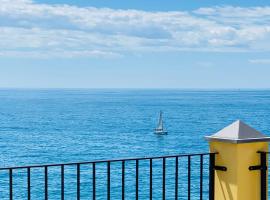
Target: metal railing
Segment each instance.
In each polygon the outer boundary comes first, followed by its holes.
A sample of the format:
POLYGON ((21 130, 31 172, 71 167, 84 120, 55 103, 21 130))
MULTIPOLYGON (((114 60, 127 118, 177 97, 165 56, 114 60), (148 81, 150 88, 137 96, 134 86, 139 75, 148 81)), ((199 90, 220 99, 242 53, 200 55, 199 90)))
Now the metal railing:
POLYGON ((0 200, 9 199, 9 200, 18 199, 36 199, 54 199, 78 199, 105 199, 109 200, 122 199, 151 199, 188 199, 186 200, 195 199, 205 199, 214 200, 214 170, 219 167, 215 165, 215 153, 201 153, 199 154, 187 154, 164 156, 106 160, 73 163, 38 165, 0 168, 0 200))
POLYGON ((267 154, 269 154, 270 152, 257 151, 259 152, 257 152, 260 156, 260 165, 250 166, 249 165, 249 170, 253 171, 254 170, 260 170, 260 188, 261 200, 266 200, 268 199, 267 194, 267 173, 268 165, 267 154))

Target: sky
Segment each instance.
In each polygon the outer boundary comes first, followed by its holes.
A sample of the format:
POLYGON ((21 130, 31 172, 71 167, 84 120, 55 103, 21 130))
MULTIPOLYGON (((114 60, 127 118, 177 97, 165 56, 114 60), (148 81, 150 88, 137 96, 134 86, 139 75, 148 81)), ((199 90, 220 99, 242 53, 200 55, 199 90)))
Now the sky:
POLYGON ((213 89, 249 89, 270 89, 270 7, 269 2, 262 0, 215 1, 211 0, 113 0, 0 0, 0 88, 173 88, 186 89, 190 88, 213 89))

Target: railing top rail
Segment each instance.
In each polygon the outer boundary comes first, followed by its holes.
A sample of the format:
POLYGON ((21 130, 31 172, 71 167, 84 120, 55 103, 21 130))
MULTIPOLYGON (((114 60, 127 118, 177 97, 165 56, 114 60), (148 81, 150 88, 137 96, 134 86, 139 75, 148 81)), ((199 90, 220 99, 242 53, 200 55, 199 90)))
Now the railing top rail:
POLYGON ((106 160, 100 160, 81 162, 64 163, 50 164, 32 165, 26 166, 22 166, 6 167, 0 168, 0 171, 4 170, 15 169, 21 169, 32 168, 51 167, 62 166, 62 165, 66 166, 75 165, 81 165, 97 163, 117 162, 126 161, 146 160, 155 159, 169 158, 178 157, 182 157, 197 156, 201 156, 213 154, 218 154, 216 153, 195 153, 193 154, 185 154, 171 155, 163 156, 147 157, 129 158, 118 159, 106 160))

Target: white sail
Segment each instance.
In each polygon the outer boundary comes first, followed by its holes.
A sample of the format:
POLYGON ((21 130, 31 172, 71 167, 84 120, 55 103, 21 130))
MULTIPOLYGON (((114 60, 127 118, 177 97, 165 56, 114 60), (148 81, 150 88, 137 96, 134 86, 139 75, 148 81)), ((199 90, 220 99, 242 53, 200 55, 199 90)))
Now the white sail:
POLYGON ((157 134, 161 134, 162 135, 167 134, 167 131, 164 130, 163 122, 162 115, 162 111, 160 111, 159 119, 157 127, 155 130, 156 135, 157 134))
POLYGON ((157 128, 159 130, 163 130, 163 124, 162 115, 162 111, 160 111, 159 122, 157 128))

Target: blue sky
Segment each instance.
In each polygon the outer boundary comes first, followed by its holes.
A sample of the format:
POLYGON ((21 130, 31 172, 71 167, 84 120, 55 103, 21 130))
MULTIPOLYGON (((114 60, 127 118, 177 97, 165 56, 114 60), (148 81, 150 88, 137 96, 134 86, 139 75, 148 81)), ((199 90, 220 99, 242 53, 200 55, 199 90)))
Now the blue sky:
POLYGON ((266 1, 217 1, 207 0, 203 1, 165 0, 109 0, 35 0, 0 0, 0 87, 5 88, 130 88, 263 88, 270 88, 270 7, 266 1))

